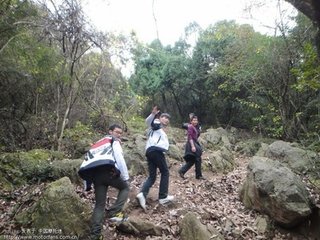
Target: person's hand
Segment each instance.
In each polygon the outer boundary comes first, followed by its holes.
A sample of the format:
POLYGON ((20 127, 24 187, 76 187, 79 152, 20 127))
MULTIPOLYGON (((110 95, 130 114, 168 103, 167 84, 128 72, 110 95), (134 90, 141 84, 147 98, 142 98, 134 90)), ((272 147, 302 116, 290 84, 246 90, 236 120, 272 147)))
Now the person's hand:
POLYGON ((191 152, 196 152, 196 150, 195 146, 192 146, 191 150, 193 151, 191 152))
POLYGON ((156 114, 160 112, 160 109, 159 111, 158 106, 154 106, 152 110, 152 113, 156 115, 156 114))
POLYGON ((131 185, 130 187, 131 182, 129 178, 128 180, 125 180, 125 182, 129 187, 130 189, 131 185))

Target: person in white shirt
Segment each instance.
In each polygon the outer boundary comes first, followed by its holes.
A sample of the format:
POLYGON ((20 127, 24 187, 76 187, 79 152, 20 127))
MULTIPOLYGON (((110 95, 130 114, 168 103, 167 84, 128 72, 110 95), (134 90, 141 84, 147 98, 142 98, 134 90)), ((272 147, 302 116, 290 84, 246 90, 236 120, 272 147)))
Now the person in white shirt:
POLYGON ((109 127, 109 135, 111 135, 113 139, 112 147, 113 149, 113 154, 115 162, 115 168, 111 169, 103 167, 98 167, 94 169, 93 180, 94 187, 95 193, 95 206, 93 211, 91 227, 91 232, 90 239, 94 240, 97 239, 101 239, 101 231, 105 213, 106 198, 108 187, 111 186, 119 190, 116 201, 114 203, 107 211, 107 216, 110 221, 115 221, 119 222, 127 220, 125 216, 122 211, 123 207, 126 202, 128 198, 129 192, 129 186, 128 182, 129 178, 127 166, 125 161, 123 155, 120 138, 122 133, 122 127, 116 124, 114 124, 109 127))
POLYGON ((146 118, 146 122, 149 128, 148 139, 146 145, 146 155, 148 164, 149 176, 141 188, 140 192, 137 196, 138 201, 141 207, 146 211, 146 198, 148 194, 150 189, 156 181, 158 167, 161 175, 159 190, 159 203, 163 205, 171 202, 175 197, 168 195, 169 179, 169 172, 167 164, 165 157, 164 152, 168 151, 169 147, 169 143, 168 138, 165 132, 165 129, 168 125, 170 121, 170 115, 167 113, 161 113, 159 118, 157 118, 160 112, 160 111, 156 105, 152 111, 150 115, 146 118))

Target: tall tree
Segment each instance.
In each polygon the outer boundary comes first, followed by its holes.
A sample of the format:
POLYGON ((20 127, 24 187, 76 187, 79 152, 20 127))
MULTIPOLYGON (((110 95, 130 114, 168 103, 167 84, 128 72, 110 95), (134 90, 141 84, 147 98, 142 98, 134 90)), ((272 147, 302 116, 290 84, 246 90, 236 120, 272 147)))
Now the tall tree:
POLYGON ((95 36, 93 31, 88 28, 89 24, 87 22, 80 3, 78 0, 64 0, 57 4, 52 0, 48 2, 44 1, 41 6, 47 14, 43 18, 45 27, 44 28, 46 36, 52 44, 60 49, 60 52, 64 59, 62 66, 63 67, 56 85, 56 130, 57 148, 60 149, 66 125, 73 105, 78 97, 79 89, 79 83, 83 81, 79 72, 79 63, 86 52, 88 52, 96 43, 94 39, 95 36), (63 109, 63 117, 61 115, 63 109))

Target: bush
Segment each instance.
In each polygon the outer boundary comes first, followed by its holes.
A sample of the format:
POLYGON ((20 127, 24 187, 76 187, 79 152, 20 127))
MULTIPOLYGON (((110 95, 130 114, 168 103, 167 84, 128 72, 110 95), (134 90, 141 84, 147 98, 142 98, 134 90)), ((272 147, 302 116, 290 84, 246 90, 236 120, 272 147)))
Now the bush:
POLYGON ((75 126, 71 129, 66 129, 65 132, 64 138, 62 144, 62 149, 69 158, 78 158, 82 157, 84 153, 88 150, 90 146, 94 141, 94 140, 99 138, 97 133, 94 132, 89 126, 85 125, 80 122, 77 122, 75 126))

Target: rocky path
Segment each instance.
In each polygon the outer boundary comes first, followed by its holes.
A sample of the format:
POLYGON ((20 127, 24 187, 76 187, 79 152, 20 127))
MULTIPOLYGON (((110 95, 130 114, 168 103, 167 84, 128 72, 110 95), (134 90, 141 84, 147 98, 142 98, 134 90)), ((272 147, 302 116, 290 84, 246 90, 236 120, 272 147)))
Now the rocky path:
MULTIPOLYGON (((180 162, 174 159, 168 159, 170 171, 170 175, 169 194, 175 196, 174 203, 166 207, 158 204, 158 191, 160 175, 158 177, 147 198, 147 211, 144 211, 137 203, 136 196, 146 178, 144 175, 131 176, 130 191, 129 199, 126 205, 125 211, 130 218, 137 218, 144 222, 149 222, 164 229, 162 236, 141 236, 126 234, 120 231, 110 222, 106 219, 104 223, 103 235, 105 240, 162 239, 171 239, 180 240, 180 229, 179 224, 185 215, 190 212, 195 213, 200 221, 209 229, 216 229, 226 239, 264 239, 279 240, 283 239, 296 240, 304 239, 311 240, 311 238, 306 238, 297 234, 276 227, 273 223, 267 224, 268 218, 255 211, 246 209, 239 199, 239 190, 247 174, 247 166, 250 158, 243 155, 238 155, 235 152, 234 158, 236 165, 232 171, 225 174, 209 171, 202 171, 206 180, 199 180, 195 179, 194 167, 185 175, 188 179, 181 179, 178 174, 178 170, 184 162, 180 162)), ((0 199, 0 232, 10 233, 19 228, 13 220, 16 214, 21 210, 29 207, 38 200, 46 186, 45 182, 22 187, 12 192, 5 193, 6 200, 0 199)), ((93 209, 94 203, 94 192, 83 192, 82 186, 76 186, 76 191, 81 198, 93 209)), ((171 134, 175 136, 177 147, 182 150, 185 141, 183 133, 179 135, 180 129, 178 131, 171 134)), ((116 199, 117 192, 115 189, 109 188, 107 207, 116 199)), ((206 166, 207 160, 206 152, 203 153, 203 166, 206 166)), ((318 198, 318 205, 320 202, 320 195, 318 198)))
MULTIPOLYGON (((198 180, 194 178, 194 168, 190 169, 186 175, 187 179, 184 180, 180 178, 177 172, 182 163, 177 163, 170 165, 170 185, 169 190, 170 194, 175 196, 174 203, 166 207, 162 206, 158 204, 158 197, 159 175, 155 184, 148 195, 147 202, 148 207, 146 213, 141 209, 138 204, 135 197, 145 179, 145 176, 136 176, 132 179, 130 196, 126 211, 129 217, 137 217, 161 226, 166 230, 163 236, 136 236, 126 235, 118 231, 115 226, 110 223, 106 220, 104 227, 104 233, 105 239, 115 240, 147 239, 179 239, 179 222, 187 212, 193 212, 197 214, 204 225, 215 228, 227 239, 301 239, 288 233, 281 229, 273 229, 272 231, 265 229, 265 218, 257 212, 251 210, 247 210, 240 201, 238 195, 239 188, 246 175, 246 169, 249 159, 238 155, 236 159, 237 166, 233 171, 226 174, 214 174, 211 172, 204 172, 205 180, 198 180)), ((111 202, 115 199, 116 192, 111 191, 109 195, 111 202)), ((93 196, 87 198, 92 200, 93 196)))
MULTIPOLYGON (((179 223, 183 217, 189 212, 196 213, 200 221, 210 229, 216 228, 223 235, 225 239, 271 239, 275 240, 286 239, 295 240, 306 239, 293 233, 289 233, 282 229, 274 227, 266 230, 265 217, 254 211, 246 209, 240 201, 238 195, 239 189, 246 176, 246 168, 250 158, 242 156, 236 156, 235 161, 237 165, 234 170, 226 174, 215 174, 209 171, 204 171, 203 174, 207 180, 196 180, 194 176, 194 168, 190 169, 186 175, 187 179, 181 179, 178 174, 178 170, 182 163, 175 160, 170 160, 170 178, 169 193, 175 196, 174 203, 166 207, 158 204, 158 190, 160 175, 151 190, 147 199, 148 208, 145 213, 137 203, 136 196, 146 176, 140 175, 132 177, 131 182, 131 189, 128 203, 125 210, 129 217, 141 219, 162 227, 164 230, 162 236, 135 236, 126 234, 116 229, 118 228, 107 220, 104 223, 103 235, 105 240, 127 240, 142 239, 149 240, 153 239, 158 240, 180 239, 180 232, 179 223)), ((0 215, 0 231, 12 232, 16 227, 14 222, 10 217, 21 208, 25 208, 38 199, 45 186, 44 182, 39 185, 33 186, 26 186, 13 192, 11 195, 12 201, 1 201, 0 208, 2 212, 0 215)), ((94 192, 84 193, 81 186, 77 186, 76 190, 78 193, 88 205, 94 206, 94 192)), ((115 189, 110 188, 108 195, 108 205, 114 201, 117 194, 115 189)), ((204 153, 203 158, 205 162, 206 157, 204 153)))

